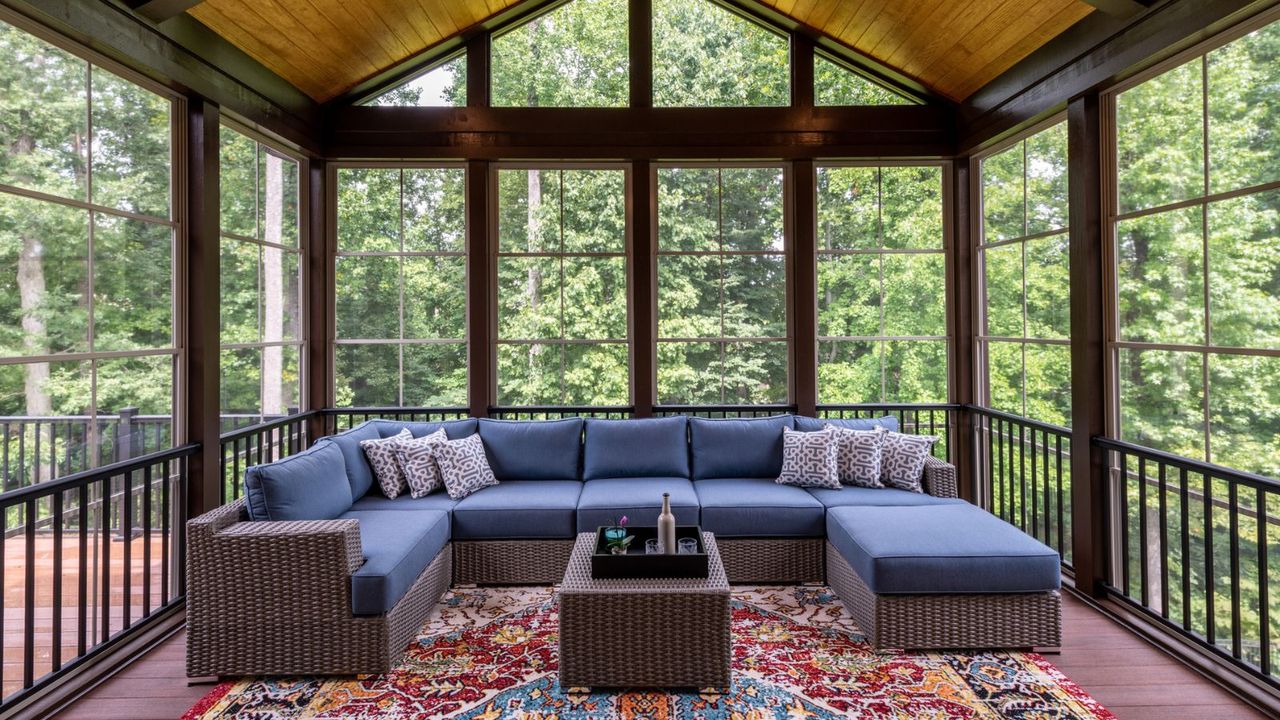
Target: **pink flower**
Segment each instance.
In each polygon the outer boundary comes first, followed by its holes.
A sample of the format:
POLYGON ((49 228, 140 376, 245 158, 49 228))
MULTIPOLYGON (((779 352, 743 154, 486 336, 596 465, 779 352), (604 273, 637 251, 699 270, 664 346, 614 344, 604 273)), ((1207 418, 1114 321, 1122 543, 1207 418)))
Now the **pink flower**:
POLYGON ((619 526, 626 526, 628 519, 625 515, 620 518, 619 522, 619 526))

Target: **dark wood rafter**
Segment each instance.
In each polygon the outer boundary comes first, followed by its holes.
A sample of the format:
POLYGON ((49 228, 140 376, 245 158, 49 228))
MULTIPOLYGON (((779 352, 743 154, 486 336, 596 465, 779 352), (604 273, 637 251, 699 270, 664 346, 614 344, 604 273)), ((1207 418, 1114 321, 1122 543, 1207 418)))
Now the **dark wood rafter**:
POLYGON ((1070 468, 1072 481, 1072 549, 1076 588, 1087 596, 1102 597, 1108 556, 1105 498, 1108 479, 1104 452, 1090 441, 1095 436, 1106 436, 1105 328, 1106 324, 1103 241, 1101 108, 1098 95, 1092 94, 1072 100, 1068 107, 1069 254, 1072 395, 1070 468))
POLYGON ((331 114, 325 145, 330 158, 469 158, 492 159, 537 158, 775 158, 888 156, 934 158, 952 155, 951 114, 947 108, 931 106, 886 106, 880 107, 754 108, 483 108, 361 107, 335 108, 331 114))
POLYGON ((322 119, 318 104, 226 41, 186 16, 178 16, 158 26, 136 17, 123 6, 104 0, 2 0, 1 4, 43 26, 184 95, 208 98, 226 112, 233 113, 258 129, 274 135, 306 153, 318 153, 322 119))
POLYGON ((182 14, 191 8, 199 4, 203 0, 127 0, 127 4, 133 12, 153 22, 162 22, 182 14))
POLYGON ((219 108, 215 103, 192 97, 187 102, 184 133, 186 147, 185 276, 186 298, 181 307, 185 308, 185 362, 183 407, 188 441, 200 443, 206 451, 195 454, 189 461, 188 517, 194 517, 221 504, 222 473, 218 454, 211 449, 219 447, 220 422, 219 393, 220 371, 220 188, 219 108))
MULTIPOLYGON (((952 343, 951 402, 963 405, 976 404, 975 388, 974 319, 977 310, 973 298, 975 263, 971 226, 975 196, 970 192, 973 174, 977 163, 969 158, 959 158, 954 161, 951 182, 952 211, 949 216, 953 230, 948 269, 948 291, 952 343)), ((974 501, 977 495, 972 442, 959 442, 952 451, 958 474, 959 493, 965 500, 974 501)), ((973 438, 972 420, 969 413, 957 413, 957 438, 973 438)))
POLYGON ((790 268, 791 308, 792 400, 800 415, 816 416, 817 399, 817 308, 814 300, 817 296, 816 239, 816 184, 815 165, 812 159, 794 161, 790 169, 792 198, 790 202, 792 218, 788 258, 790 268))
POLYGON ((1069 99, 1090 92, 1095 92, 1142 71, 1277 4, 1277 0, 1229 0, 1167 1, 1158 3, 1139 15, 1123 18, 1103 13, 1093 13, 975 93, 959 109, 958 152, 964 153, 984 148, 1062 110, 1069 99))
POLYGON ((1122 18, 1132 17, 1145 11, 1151 3, 1137 0, 1081 0, 1096 8, 1103 13, 1122 18))

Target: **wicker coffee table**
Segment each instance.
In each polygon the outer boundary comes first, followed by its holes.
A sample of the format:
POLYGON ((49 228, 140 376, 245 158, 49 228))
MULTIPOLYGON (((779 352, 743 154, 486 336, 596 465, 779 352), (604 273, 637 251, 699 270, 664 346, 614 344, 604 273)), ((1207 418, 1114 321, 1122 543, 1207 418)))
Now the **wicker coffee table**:
POLYGON ((728 688, 730 681, 730 588, 711 532, 703 534, 709 557, 709 578, 686 579, 592 579, 590 569, 595 533, 579 534, 559 590, 559 675, 561 688, 728 688))

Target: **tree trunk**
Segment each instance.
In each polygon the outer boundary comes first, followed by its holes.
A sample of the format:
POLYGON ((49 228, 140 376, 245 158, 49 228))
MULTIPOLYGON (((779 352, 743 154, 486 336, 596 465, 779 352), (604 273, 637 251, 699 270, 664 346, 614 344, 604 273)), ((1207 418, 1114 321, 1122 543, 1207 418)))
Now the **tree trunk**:
MULTIPOLYGON (((540 171, 530 169, 527 173, 527 233, 528 251, 535 252, 542 250, 539 246, 539 239, 541 235, 540 210, 542 203, 542 195, 540 171)), ((528 266, 526 282, 526 294, 532 315, 536 317, 536 312, 539 308, 542 277, 540 267, 534 258, 528 266)), ((542 352, 542 346, 537 344, 529 344, 528 359, 531 378, 536 371, 538 360, 542 352)))
MULTIPOLYGON (((43 244, 28 227, 21 235, 22 247, 18 261, 17 283, 19 293, 24 343, 24 351, 30 356, 45 355, 49 352, 45 324, 39 311, 47 290, 43 264, 43 244)), ((24 390, 26 414, 39 416, 50 415, 52 407, 50 399, 43 389, 49 377, 49 364, 44 362, 25 364, 24 390)), ((27 155, 34 151, 34 138, 30 135, 21 135, 14 144, 14 154, 18 156, 27 155)))
MULTIPOLYGON (((262 339, 266 344, 283 340, 284 316, 283 249, 268 245, 263 247, 263 306, 262 339)), ((266 243, 282 243, 283 201, 283 161, 272 153, 266 153, 265 194, 265 209, 263 239, 266 243)), ((283 347, 277 345, 263 348, 261 385, 262 391, 262 411, 264 415, 279 415, 285 412, 283 372, 283 347)))

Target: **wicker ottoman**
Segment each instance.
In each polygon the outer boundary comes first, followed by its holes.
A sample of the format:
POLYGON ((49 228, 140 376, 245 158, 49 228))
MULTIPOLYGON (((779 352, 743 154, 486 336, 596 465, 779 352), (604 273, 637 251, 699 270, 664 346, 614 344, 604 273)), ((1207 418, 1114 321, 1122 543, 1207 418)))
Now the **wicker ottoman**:
POLYGON ((595 533, 579 534, 559 591, 559 675, 561 688, 728 688, 730 681, 730 590, 712 533, 703 533, 710 558, 708 579, 592 579, 590 561, 595 533))

